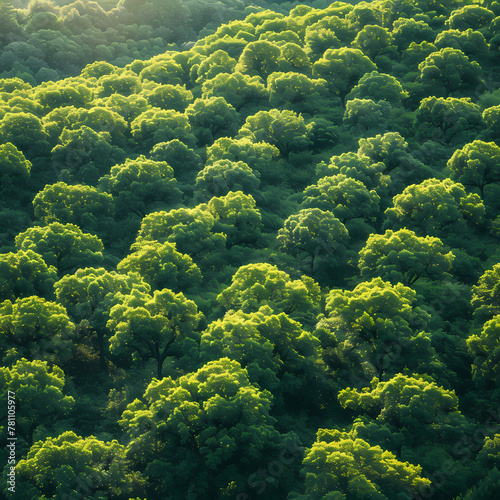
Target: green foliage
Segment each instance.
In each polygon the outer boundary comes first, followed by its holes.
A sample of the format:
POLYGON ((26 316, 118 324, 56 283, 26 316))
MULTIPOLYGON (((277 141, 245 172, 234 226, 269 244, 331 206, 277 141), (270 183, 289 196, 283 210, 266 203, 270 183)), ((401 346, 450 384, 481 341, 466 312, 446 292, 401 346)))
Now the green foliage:
POLYGON ((52 286, 56 279, 56 269, 52 266, 48 266, 41 256, 31 250, 22 251, 0 254, 0 296, 1 300, 13 300, 18 297, 25 297, 33 295, 48 296, 52 290, 52 286))
POLYGON ((75 332, 75 326, 70 320, 64 307, 58 304, 36 296, 32 296, 17 300, 13 302, 6 300, 0 306, 0 331, 3 354, 3 363, 8 366, 20 358, 37 359, 58 364, 64 363, 69 357, 74 348, 75 332))
POLYGON ((377 69, 374 63, 358 49, 352 48, 341 48, 337 49, 328 49, 318 61, 314 63, 312 73, 314 77, 325 79, 328 83, 331 92, 340 96, 342 100, 351 91, 354 86, 364 74, 377 69))
POLYGON ((114 204, 113 197, 109 194, 100 192, 95 188, 84 185, 70 185, 63 182, 60 182, 47 186, 34 197, 33 204, 35 216, 45 223, 58 222, 75 224, 82 228, 94 231, 99 227, 101 220, 112 216, 114 212, 114 204))
POLYGON ((278 60, 281 54, 280 48, 273 43, 264 40, 247 43, 241 55, 235 68, 236 71, 253 76, 258 76, 265 81, 270 74, 279 70, 279 65, 278 60))
POLYGON ((187 107, 186 114, 191 124, 200 144, 212 144, 216 138, 226 135, 233 135, 236 131, 238 127, 238 117, 235 108, 227 103, 223 97, 213 97, 209 98, 197 99, 187 107))
POLYGON ((227 195, 219 197, 212 197, 207 206, 207 210, 213 215, 216 221, 214 227, 214 231, 221 231, 226 237, 226 244, 228 248, 238 244, 254 244, 260 241, 260 230, 262 226, 261 217, 259 210, 255 208, 256 203, 254 199, 251 195, 247 195, 240 191, 230 191, 227 195))
POLYGON ((20 152, 12 143, 8 142, 7 143, 0 145, 0 181, 3 185, 9 182, 10 179, 18 179, 16 178, 26 179, 30 175, 32 163, 26 159, 22 152, 20 152))
POLYGON ((191 351, 195 350, 199 335, 196 328, 202 317, 193 301, 186 299, 182 293, 176 294, 169 289, 157 290, 152 296, 137 289, 132 289, 129 295, 119 295, 119 303, 113 306, 110 311, 107 326, 113 333, 109 340, 110 346, 110 353, 118 358, 130 358, 136 362, 138 357, 145 360, 152 358, 156 361, 157 367, 156 377, 161 381, 163 364, 169 355, 181 357, 187 354, 194 355, 191 351))
POLYGON ((429 139, 446 144, 448 144, 457 137, 469 136, 476 133, 482 127, 482 113, 480 107, 469 98, 438 98, 433 96, 423 99, 416 114, 415 123, 417 130, 417 137, 424 139, 429 139))
POLYGON ((303 463, 303 472, 306 478, 305 483, 305 495, 295 494, 289 498, 296 500, 308 499, 315 500, 338 500, 348 498, 359 498, 366 499, 370 498, 389 499, 402 495, 415 493, 430 485, 430 481, 422 477, 422 467, 399 461, 394 454, 383 449, 379 446, 372 446, 362 439, 356 438, 348 433, 336 430, 318 429, 316 442, 307 450, 303 463))
POLYGON ((312 278, 304 276, 298 280, 292 280, 287 273, 270 264, 261 263, 259 264, 251 264, 240 267, 233 277, 231 285, 218 295, 217 300, 227 310, 237 308, 247 313, 252 311, 256 312, 262 306, 266 305, 276 312, 284 312, 294 319, 301 319, 310 320, 314 318, 319 310, 321 295, 319 286, 312 278))
MULTIPOLYGON (((185 498, 192 487, 198 495, 209 496, 212 492, 226 492, 233 495, 247 487, 247 478, 269 457, 278 456, 283 438, 273 426, 274 420, 269 414, 274 398, 267 390, 261 390, 250 382, 248 372, 236 361, 222 358, 206 364, 197 371, 174 380, 169 377, 159 381, 153 378, 144 395, 146 403, 136 400, 127 407, 120 423, 131 439, 126 455, 143 466, 146 474, 156 487, 152 486, 155 495, 173 495, 185 498), (227 467, 231 468, 231 474, 227 474, 227 467)), ((286 495, 287 491, 279 484, 269 487, 278 495, 286 495)))
POLYGON ((431 84, 439 92, 444 92, 445 96, 453 92, 466 90, 478 87, 482 82, 482 70, 478 63, 470 60, 461 50, 447 47, 437 52, 434 52, 427 56, 423 62, 419 64, 420 78, 422 82, 431 84))
POLYGON ((243 106, 253 103, 259 103, 268 98, 268 94, 260 76, 255 76, 251 77, 245 74, 238 72, 232 73, 219 73, 214 78, 204 81, 202 88, 204 98, 209 98, 218 96, 222 97, 239 112, 243 106))
POLYGON ((452 267, 452 263, 455 257, 451 251, 447 253, 443 244, 439 238, 429 236, 419 237, 414 232, 407 229, 402 229, 398 231, 387 230, 383 235, 371 234, 364 247, 359 254, 359 268, 363 278, 372 278, 377 276, 395 283, 401 282, 411 287, 419 279, 424 278, 435 280, 440 280, 450 278, 449 272, 452 267))
POLYGON ((252 169, 244 162, 240 161, 236 162, 228 160, 218 160, 213 163, 208 165, 198 173, 195 183, 196 194, 196 198, 202 201, 207 201, 214 196, 227 194, 231 191, 242 191, 249 194, 255 193, 258 189, 259 185, 259 174, 255 175, 252 169))
POLYGON ((39 226, 31 228, 17 235, 15 240, 17 249, 24 251, 31 250, 40 255, 48 265, 56 267, 59 271, 64 273, 86 265, 100 264, 103 260, 102 252, 104 248, 102 242, 97 236, 83 232, 79 227, 72 224, 63 224, 54 222, 44 226, 39 226))
POLYGON ((68 2, 0 0, 0 348, 2 389, 17 391, 16 493, 3 486, 3 495, 24 498, 197 499, 388 499, 432 497, 443 499, 498 498, 498 432, 490 423, 498 402, 499 262, 500 207, 496 174, 500 123, 497 56, 500 40, 500 4, 492 0, 376 0, 369 2, 234 0, 113 0, 68 2), (22 366, 13 389, 4 377, 22 366), (302 441, 309 447, 304 462, 302 441))
POLYGON ((444 31, 439 34, 434 42, 434 43, 438 49, 449 47, 460 50, 465 54, 472 57, 481 58, 488 54, 489 48, 484 36, 481 32, 472 30, 470 28, 464 31, 458 30, 457 29, 444 31))
POLYGON ((256 114, 248 117, 245 123, 239 131, 239 137, 244 138, 249 138, 254 142, 267 142, 277 147, 282 155, 287 159, 291 152, 304 149, 311 144, 308 135, 312 129, 312 125, 306 125, 303 117, 289 110, 280 111, 276 109, 269 111, 260 111, 256 114))
POLYGON ((368 220, 378 215, 379 211, 378 205, 380 198, 374 190, 368 191, 362 182, 348 177, 342 174, 337 175, 320 179, 317 184, 309 186, 304 190, 305 199, 303 203, 307 207, 314 207, 330 211, 345 224, 349 220, 357 218, 364 218, 368 220))
POLYGON ((472 334, 467 340, 467 345, 471 354, 475 357, 472 366, 472 373, 474 378, 478 378, 485 377, 494 381, 498 381, 498 376, 500 369, 499 355, 500 329, 500 315, 495 315, 492 319, 486 322, 479 334, 472 334))
POLYGON ((472 306, 475 310, 476 317, 480 320, 490 319, 495 315, 500 314, 500 294, 500 264, 495 264, 492 268, 487 270, 480 278, 477 285, 472 288, 472 306))
POLYGON ((413 447, 428 442, 452 440, 449 427, 464 425, 465 419, 458 410, 458 398, 453 391, 447 390, 433 382, 424 379, 398 374, 386 382, 380 382, 376 378, 372 380, 370 386, 359 391, 349 388, 341 391, 338 396, 342 407, 367 414, 376 422, 380 424, 387 424, 393 432, 401 432, 404 438, 405 445, 413 447))
POLYGON ((96 497, 112 496, 134 498, 144 495, 145 482, 140 473, 132 471, 124 456, 125 447, 116 441, 102 441, 93 436, 83 438, 71 431, 67 431, 54 438, 50 437, 33 445, 26 458, 20 461, 16 469, 24 494, 53 499, 71 497, 82 494, 96 497))
POLYGON ((334 257, 339 265, 345 256, 345 248, 349 240, 349 234, 343 223, 331 212, 322 210, 318 208, 306 208, 285 220, 283 228, 279 230, 277 238, 285 252, 298 256, 305 254, 311 258, 310 267, 312 273, 315 269, 316 258, 329 258, 334 257))
POLYGON ((291 107, 294 111, 312 113, 315 111, 320 111, 331 103, 328 94, 327 82, 322 79, 311 79, 302 74, 290 71, 272 73, 268 78, 269 101, 271 106, 276 107, 291 107))
POLYGON ((353 46, 360 49, 363 53, 371 59, 375 58, 377 56, 390 54, 396 51, 396 48, 393 44, 394 38, 388 29, 377 25, 365 25, 358 33, 353 43, 353 46))
POLYGON ((226 240, 225 234, 212 232, 215 222, 213 215, 202 207, 196 207, 191 209, 181 208, 167 212, 162 211, 149 214, 143 219, 137 238, 138 242, 154 241, 175 243, 178 251, 192 256, 196 262, 201 264, 208 254, 215 254, 224 248, 226 240))
POLYGON ((468 29, 479 29, 488 26, 495 16, 494 13, 487 9, 478 5, 467 5, 458 10, 453 11, 447 21, 447 24, 453 29, 464 31, 468 29))
POLYGON ((124 152, 120 148, 111 145, 111 135, 107 132, 97 132, 84 125, 80 128, 75 130, 65 128, 62 132, 59 139, 59 144, 52 149, 52 157, 54 161, 54 165, 60 167, 69 177, 73 181, 95 184, 97 180, 107 169, 111 165, 124 159, 124 152))
POLYGON ((157 242, 146 242, 142 243, 135 243, 131 248, 132 252, 118 264, 117 269, 120 272, 126 274, 136 273, 142 277, 146 283, 150 285, 152 290, 160 290, 164 288, 169 288, 175 290, 187 290, 195 288, 201 283, 202 277, 200 270, 188 255, 177 252, 174 245, 166 242, 162 244, 157 242))
POLYGON ((152 108, 142 113, 131 122, 131 131, 133 139, 142 145, 150 148, 156 144, 177 139, 188 144, 192 144, 194 138, 191 132, 191 126, 187 117, 183 114, 174 110, 165 110, 158 108, 152 108))
POLYGON ((462 231, 479 226, 482 222, 485 214, 485 207, 477 194, 466 193, 464 186, 449 179, 441 181, 437 179, 429 179, 419 184, 414 184, 407 187, 403 192, 393 198, 393 207, 386 210, 387 219, 395 228, 404 227, 414 230, 419 234, 425 235, 444 236, 452 234, 456 231, 462 231))
POLYGON ((252 138, 243 138, 239 139, 225 138, 220 138, 214 142, 214 144, 207 148, 207 163, 212 164, 220 160, 229 160, 233 162, 243 161, 252 169, 260 173, 262 181, 271 182, 281 178, 282 170, 277 159, 280 153, 279 149, 275 146, 264 141, 258 141, 252 138))
POLYGON ((387 372, 394 374, 406 367, 418 371, 428 371, 436 363, 434 350, 431 346, 429 335, 421 331, 428 325, 429 317, 422 309, 413 305, 416 299, 415 291, 401 283, 393 285, 377 277, 372 280, 360 283, 352 291, 335 289, 328 294, 325 307, 330 319, 325 323, 325 327, 331 329, 339 341, 337 352, 340 360, 357 370, 350 376, 360 377, 355 372, 363 369, 365 379, 376 376, 380 379, 387 372))
POLYGON ((357 84, 347 96, 346 100, 358 98, 359 99, 369 98, 375 100, 385 100, 393 104, 399 104, 408 97, 408 93, 403 88, 400 83, 395 77, 375 71, 370 72, 361 77, 357 84))
POLYGON ((99 179, 99 188, 113 196, 115 201, 117 215, 124 217, 132 210, 144 214, 149 203, 157 201, 173 204, 180 200, 181 193, 178 188, 173 169, 167 162, 150 160, 141 155, 135 159, 126 159, 124 164, 113 166, 109 175, 104 176, 99 179))
POLYGON ((500 179, 499 175, 500 155, 500 147, 493 142, 487 142, 476 140, 471 143, 465 145, 462 149, 456 150, 447 165, 453 177, 465 185, 478 188, 482 199, 484 199, 484 190, 485 186, 498 182, 500 179))
POLYGON ((186 107, 193 101, 193 96, 192 92, 186 89, 185 86, 177 85, 158 85, 152 90, 147 92, 147 99, 149 104, 153 107, 167 110, 170 109, 181 112, 185 111, 186 107))
POLYGON ((16 414, 16 431, 21 435, 28 445, 32 446, 34 432, 39 425, 52 423, 55 417, 62 417, 68 413, 74 405, 75 401, 73 397, 64 394, 65 376, 63 370, 56 365, 49 369, 47 362, 38 360, 30 361, 23 358, 15 363, 12 368, 0 367, 0 384, 3 400, 8 390, 15 393, 18 408, 16 414))

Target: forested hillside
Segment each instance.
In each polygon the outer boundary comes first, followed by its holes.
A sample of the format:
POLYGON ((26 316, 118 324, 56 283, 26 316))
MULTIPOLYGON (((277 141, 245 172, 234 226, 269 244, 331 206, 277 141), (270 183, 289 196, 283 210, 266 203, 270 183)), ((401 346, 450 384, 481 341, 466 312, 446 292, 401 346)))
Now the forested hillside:
POLYGON ((281 4, 245 1, 145 0, 10 3, 0 0, 0 221, 0 367, 3 498, 35 499, 190 500, 492 500, 500 497, 500 3, 496 1, 378 0, 373 2, 281 4))

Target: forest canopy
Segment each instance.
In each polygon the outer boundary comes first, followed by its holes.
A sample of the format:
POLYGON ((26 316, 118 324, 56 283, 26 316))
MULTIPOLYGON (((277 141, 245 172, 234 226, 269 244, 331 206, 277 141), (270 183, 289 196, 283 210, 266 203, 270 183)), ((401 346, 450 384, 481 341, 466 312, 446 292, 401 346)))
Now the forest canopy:
POLYGON ((45 499, 306 500, 412 499, 467 500, 500 498, 500 22, 500 3, 494 0, 406 0, 279 2, 240 0, 59 0, 0 0, 0 435, 4 480, 0 489, 1 498, 45 499), (15 421, 5 411, 15 406, 15 421))

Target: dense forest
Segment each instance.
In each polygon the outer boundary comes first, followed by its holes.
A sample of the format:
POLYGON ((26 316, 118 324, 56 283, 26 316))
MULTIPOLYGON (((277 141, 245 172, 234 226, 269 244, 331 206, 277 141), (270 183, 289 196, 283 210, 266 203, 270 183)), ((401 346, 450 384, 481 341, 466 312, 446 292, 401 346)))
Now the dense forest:
POLYGON ((371 2, 276 2, 237 0, 113 0, 93 1, 0 0, 0 384, 1 498, 132 500, 495 500, 500 493, 500 2, 485 0, 378 0, 371 2))

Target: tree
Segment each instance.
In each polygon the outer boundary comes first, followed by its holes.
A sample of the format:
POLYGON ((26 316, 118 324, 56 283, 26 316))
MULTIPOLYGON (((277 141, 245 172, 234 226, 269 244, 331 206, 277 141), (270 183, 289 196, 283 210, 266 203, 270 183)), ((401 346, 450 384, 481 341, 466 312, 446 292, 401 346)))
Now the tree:
POLYGON ((396 48, 394 44, 394 38, 388 29, 377 25, 365 25, 358 33, 353 43, 353 46, 359 49, 367 56, 371 59, 382 55, 393 54, 396 52, 396 48))
POLYGON ((139 472, 133 472, 124 457, 125 447, 116 441, 103 441, 93 436, 83 438, 71 431, 67 431, 54 438, 50 437, 33 445, 25 458, 15 465, 19 480, 19 494, 28 497, 44 497, 48 499, 73 498, 83 495, 87 498, 95 498, 109 496, 136 498, 145 494, 145 481, 139 472))
POLYGON ((188 117, 194 132, 197 136, 200 144, 211 144, 214 140, 222 135, 232 135, 236 132, 238 125, 238 115, 235 109, 231 105, 227 103, 223 97, 213 97, 207 98, 197 99, 186 108, 186 116, 188 117))
POLYGON ((292 280, 289 275, 275 266, 265 263, 245 265, 239 268, 232 278, 232 284, 218 295, 217 300, 225 309, 241 309, 244 313, 255 312, 262 306, 267 305, 275 312, 283 312, 293 319, 309 321, 314 320, 318 312, 321 298, 320 287, 311 277, 303 276, 297 280, 292 280))
POLYGON ((311 79, 301 73, 289 72, 277 72, 273 73, 268 77, 267 88, 269 92, 269 101, 272 107, 284 107, 291 108, 297 112, 306 112, 310 113, 322 110, 331 103, 326 80, 320 79, 311 79))
POLYGON ((260 174, 262 181, 271 183, 282 178, 282 166, 277 158, 280 153, 279 149, 273 145, 263 141, 256 142, 250 138, 232 139, 234 138, 220 138, 214 142, 214 144, 207 148, 207 163, 212 164, 219 160, 229 160, 234 162, 243 161, 252 169, 260 174))
POLYGON ((246 314, 239 311, 228 312, 223 319, 213 320, 202 334, 200 344, 200 359, 204 363, 226 357, 238 361, 248 372, 250 382, 258 384, 262 389, 271 391, 277 400, 276 404, 282 406, 286 400, 289 410, 292 402, 295 409, 303 411, 307 405, 309 411, 318 406, 318 393, 326 384, 322 379, 325 373, 320 361, 320 341, 312 334, 303 330, 301 325, 283 313, 274 314, 268 306, 263 306, 257 312, 246 314), (303 404, 307 399, 308 405, 303 404))
POLYGON ((68 360, 72 352, 75 333, 75 326, 70 320, 64 307, 56 303, 34 296, 18 299, 14 302, 7 300, 0 305, 0 333, 4 350, 4 364, 11 365, 12 361, 20 358, 39 359, 55 364, 61 364, 68 360))
POLYGON ((33 295, 48 296, 52 293, 52 287, 56 279, 57 273, 55 267, 47 265, 42 256, 30 250, 0 254, 0 300, 12 300, 33 295))
POLYGON ((188 254, 198 263, 202 264, 211 254, 215 255, 225 247, 226 237, 223 233, 213 233, 215 221, 214 216, 202 206, 190 209, 182 208, 167 212, 163 211, 152 213, 143 218, 136 242, 143 242, 155 240, 161 243, 168 242, 176 244, 177 251, 188 254))
POLYGON ((399 461, 393 453, 384 450, 379 446, 372 446, 367 442, 348 433, 337 430, 319 429, 316 441, 306 453, 303 463, 303 471, 305 478, 305 495, 293 493, 288 497, 292 500, 338 500, 346 498, 358 498, 362 499, 375 498, 386 500, 402 495, 415 494, 431 484, 429 480, 422 477, 422 467, 399 461))
MULTIPOLYGON (((365 151, 356 153, 351 152, 342 154, 338 156, 332 156, 328 164, 324 162, 319 163, 315 170, 319 178, 340 175, 345 175, 346 177, 355 179, 361 182, 369 189, 373 189, 382 188, 388 184, 388 176, 383 174, 387 167, 381 160, 374 160, 369 156, 365 154, 369 151, 365 151)), ((369 141, 369 139, 362 139, 362 141, 369 141)))
POLYGON ((423 62, 419 64, 420 78, 422 82, 432 84, 438 90, 444 92, 446 98, 451 93, 477 87, 482 81, 482 70, 478 63, 471 60, 460 50, 447 47, 435 52, 431 53, 423 62))
POLYGON ((306 53, 298 43, 289 42, 284 44, 280 47, 281 54, 279 58, 279 69, 284 72, 293 72, 310 74, 311 70, 311 62, 306 53))
POLYGON ((48 224, 55 222, 76 224, 83 229, 95 231, 111 218, 114 212, 114 204, 113 197, 109 194, 100 192, 95 188, 84 185, 69 185, 63 182, 48 185, 34 197, 33 204, 35 217, 48 224))
POLYGON ((437 98, 433 96, 422 100, 416 114, 414 123, 416 126, 418 138, 426 139, 430 139, 441 143, 448 144, 457 136, 459 138, 463 136, 476 135, 478 130, 482 127, 483 122, 481 108, 469 98, 437 98))
POLYGON ((211 164, 206 165, 204 169, 199 172, 196 178, 195 184, 196 198, 202 201, 207 201, 214 196, 222 196, 227 194, 231 191, 240 191, 250 194, 255 193, 259 187, 259 174, 255 175, 252 169, 243 161, 218 160, 211 164))
POLYGON ((449 47, 460 50, 466 55, 478 58, 481 58, 487 55, 489 51, 489 47, 484 36, 481 32, 473 30, 469 28, 469 29, 462 31, 458 29, 443 31, 436 37, 434 43, 438 49, 449 47))
POLYGON ((131 132, 135 141, 146 147, 150 148, 156 144, 162 142, 166 142, 177 139, 189 145, 194 142, 194 137, 191 132, 191 126, 187 117, 183 114, 177 111, 171 110, 165 110, 158 108, 151 108, 141 114, 131 122, 131 132))
POLYGON ((500 313, 500 264, 495 264, 492 268, 487 270, 479 279, 477 285, 472 287, 472 295, 471 306, 475 309, 474 313, 478 321, 484 321, 492 318, 500 313))
POLYGON ((258 76, 265 81, 270 74, 279 70, 279 65, 278 61, 281 55, 281 49, 276 45, 267 41, 255 41, 247 44, 242 53, 235 68, 236 71, 253 76, 258 76))
POLYGON ((111 354, 119 358, 130 358, 135 353, 144 360, 155 359, 157 371, 156 376, 159 381, 163 378, 163 364, 169 355, 181 357, 187 354, 193 355, 192 350, 196 350, 196 346, 199 341, 198 325, 203 316, 198 310, 196 304, 181 293, 176 294, 169 289, 157 290, 152 296, 137 289, 132 289, 129 295, 121 295, 118 303, 111 308, 107 327, 115 334, 109 338, 111 354))
POLYGON ((35 226, 17 235, 15 240, 17 249, 24 251, 31 250, 40 255, 48 265, 56 267, 60 273, 64 274, 86 265, 99 264, 103 261, 102 252, 104 248, 102 242, 97 236, 83 232, 79 227, 72 224, 63 224, 54 222, 44 226, 35 226))
POLYGON ((478 188, 482 199, 484 199, 484 189, 487 185, 500 182, 500 147, 493 142, 485 142, 476 140, 471 143, 467 144, 461 149, 457 149, 447 164, 453 178, 468 186, 473 186, 478 188))
POLYGON ((403 192, 393 198, 393 207, 386 210, 387 220, 386 224, 398 228, 405 227, 414 231, 418 234, 442 237, 448 237, 457 232, 463 232, 480 226, 484 218, 485 208, 478 195, 466 192, 463 185, 448 179, 442 181, 437 179, 429 179, 419 184, 413 184, 407 187, 403 192))
POLYGON ((497 106, 492 106, 484 110, 482 116, 485 123, 488 128, 486 133, 493 139, 497 136, 500 131, 500 105, 495 105, 497 106))
POLYGON ((320 179, 317 184, 310 185, 304 191, 304 198, 303 205, 329 211, 345 225, 350 219, 362 218, 370 220, 376 217, 379 213, 379 204, 380 198, 374 189, 369 191, 362 182, 342 174, 338 174, 333 176, 327 176, 320 179))
POLYGON ((185 86, 177 85, 168 85, 157 85, 150 91, 146 92, 148 103, 153 107, 163 109, 165 110, 172 109, 179 112, 184 112, 186 108, 193 100, 193 95, 191 91, 186 89, 185 86))
POLYGON ((125 137, 128 136, 128 123, 119 113, 114 111, 107 107, 95 105, 91 109, 77 108, 72 107, 68 109, 67 118, 68 128, 77 129, 84 127, 88 127, 98 133, 107 132, 113 141, 109 141, 121 146, 126 145, 125 137))
MULTIPOLYGON (((278 456, 283 447, 283 442, 293 438, 293 434, 282 436, 274 427, 275 421, 269 414, 274 399, 270 392, 261 389, 250 382, 248 372, 236 361, 223 358, 206 364, 197 371, 180 377, 175 380, 169 377, 152 381, 144 394, 145 404, 137 399, 128 406, 121 419, 121 425, 131 440, 126 453, 139 467, 144 469, 151 485, 148 497, 164 497, 171 494, 178 498, 187 498, 192 491, 203 498, 216 498, 220 495, 234 496, 248 487, 248 478, 261 466, 266 457, 278 456)), ((292 471, 283 478, 285 484, 265 485, 278 497, 286 496, 291 474, 296 472, 292 471)), ((299 448, 297 444, 293 456, 299 456, 299 448)), ((285 453, 286 461, 292 459, 285 453)))
POLYGON ((363 99, 367 98, 376 101, 384 100, 389 102, 394 105, 398 105, 410 95, 405 91, 399 81, 393 76, 375 71, 373 71, 362 76, 356 85, 346 97, 346 101, 353 99, 363 99))
POLYGON ((9 41, 9 34, 10 34, 19 30, 19 26, 16 17, 16 11, 13 6, 11 2, 7 0, 2 0, 0 3, 0 41, 2 44, 2 46, 7 45, 9 41))
POLYGON ((19 112, 21 113, 11 113, 7 112, 0 120, 0 137, 3 143, 11 143, 30 159, 46 154, 50 148, 48 141, 49 138, 43 129, 42 121, 36 116, 31 113, 19 112))
POLYGON ((340 96, 343 103, 345 97, 364 74, 373 71, 377 69, 374 63, 358 49, 350 48, 340 48, 338 49, 328 49, 318 61, 314 63, 312 73, 314 77, 324 79, 328 82, 331 92, 340 96))
POLYGON ((370 387, 359 390, 348 388, 339 392, 339 401, 343 407, 360 413, 364 413, 380 425, 388 425, 391 432, 403 434, 403 443, 405 447, 414 449, 425 443, 447 445, 454 445, 462 432, 461 428, 465 423, 465 418, 458 410, 458 398, 453 390, 447 390, 433 382, 423 378, 411 377, 402 374, 398 374, 385 382, 381 382, 376 378, 371 381, 370 387))
POLYGON ((435 362, 435 353, 430 343, 430 336, 422 331, 429 321, 429 316, 421 309, 413 305, 416 299, 416 291, 400 283, 393 285, 377 277, 372 280, 360 283, 352 291, 348 290, 334 289, 328 294, 325 307, 329 320, 320 322, 318 326, 330 329, 337 338, 339 343, 337 349, 338 354, 350 371, 356 373, 361 366, 368 381, 375 375, 381 380, 383 375, 387 373, 394 374, 406 367, 415 370, 428 370, 435 362), (421 365, 428 363, 427 368, 421 365))
POLYGON ((262 81, 261 77, 257 76, 251 77, 245 74, 238 72, 232 73, 220 73, 211 79, 204 81, 202 87, 203 92, 202 97, 206 99, 213 97, 222 97, 239 112, 246 105, 263 103, 268 97, 268 93, 262 81))
POLYGON ((142 215, 146 214, 148 203, 160 201, 172 204, 180 201, 181 193, 177 186, 177 182, 174 176, 174 171, 167 162, 150 160, 142 155, 134 159, 126 159, 124 163, 113 166, 109 175, 99 178, 99 188, 113 196, 118 214, 123 217, 131 211, 138 212, 142 215))
POLYGON ((226 236, 226 246, 230 248, 235 245, 242 244, 254 244, 258 242, 261 236, 260 230, 262 226, 261 217, 259 210, 255 208, 256 203, 254 199, 251 195, 247 195, 240 191, 230 191, 227 195, 219 197, 212 197, 207 206, 207 210, 213 215, 216 221, 213 230, 219 231, 226 236))
POLYGON ((26 159, 22 152, 17 149, 12 143, 8 142, 0 145, 0 182, 2 186, 10 184, 8 180, 20 179, 18 180, 24 180, 30 176, 32 163, 26 159))
POLYGON ((343 118, 343 122, 349 129, 358 131, 362 134, 368 132, 372 133, 381 129, 386 129, 387 120, 390 116, 392 110, 390 105, 385 101, 374 102, 372 99, 356 99, 356 98, 346 102, 345 113, 343 118))
POLYGON ((342 260, 345 254, 345 248, 349 239, 349 234, 343 223, 329 211, 324 211, 317 208, 309 208, 299 211, 298 215, 293 215, 286 219, 284 223, 283 228, 279 230, 277 238, 285 252, 298 256, 303 252, 311 258, 310 269, 311 273, 315 271, 315 265, 317 257, 334 257, 338 260, 342 260))
POLYGON ((107 329, 106 324, 109 319, 109 311, 116 302, 120 294, 130 294, 132 290, 136 289, 143 293, 148 293, 151 289, 149 285, 145 283, 139 275, 134 273, 122 274, 112 271, 107 271, 103 268, 87 268, 77 270, 74 274, 65 276, 53 285, 57 299, 68 311, 70 315, 74 320, 91 329, 97 338, 97 348, 100 358, 101 369, 106 370, 106 358, 108 350, 107 340, 111 332, 107 329))
POLYGON ((134 243, 131 248, 132 252, 117 265, 118 272, 125 274, 137 273, 150 285, 152 290, 159 290, 165 288, 176 290, 187 290, 195 288, 199 286, 202 280, 202 276, 198 267, 188 255, 177 252, 174 244, 166 243, 152 242, 134 243))
POLYGON ((402 18, 402 17, 394 21, 392 33, 396 44, 400 50, 407 49, 411 43, 418 44, 425 41, 430 42, 434 41, 435 37, 435 32, 424 20, 416 20, 412 18, 402 18))
POLYGON ((402 229, 398 231, 387 230, 383 235, 371 234, 363 248, 359 253, 359 260, 358 265, 363 278, 372 278, 378 276, 389 281, 394 284, 400 282, 411 287, 418 279, 425 278, 433 280, 442 280, 450 277, 449 272, 452 267, 452 263, 455 256, 451 251, 447 253, 443 244, 439 238, 428 236, 419 238, 414 232, 407 229, 402 229))
POLYGON ((476 5, 465 5, 465 6, 452 12, 446 23, 448 24, 450 28, 465 31, 468 29, 478 29, 487 27, 496 15, 489 9, 476 5))
POLYGON ((256 114, 248 117, 245 123, 239 131, 239 137, 244 138, 248 137, 254 142, 265 141, 277 147, 282 155, 288 159, 291 152, 297 151, 305 148, 311 144, 308 135, 312 129, 312 125, 306 125, 303 117, 289 110, 280 111, 276 109, 269 111, 260 111, 256 114))
POLYGON ((83 126, 75 131, 65 128, 61 134, 59 140, 60 143, 52 149, 52 155, 55 165, 59 166, 66 172, 70 179, 86 183, 95 184, 100 176, 113 164, 121 161, 125 158, 125 153, 120 147, 110 145, 111 137, 108 132, 96 132, 87 126, 83 126))
POLYGON ((177 139, 156 144, 150 152, 150 158, 155 161, 160 162, 165 162, 173 168, 175 177, 180 182, 191 178, 192 172, 197 172, 203 168, 203 163, 199 155, 182 142, 177 139))
MULTIPOLYGON (((499 377, 500 369, 500 315, 495 315, 492 319, 486 322, 482 328, 479 334, 472 334, 467 340, 467 346, 474 359, 472 366, 472 374, 475 379, 485 378, 497 382, 499 377)), ((475 302, 479 302, 476 297, 475 302)))
POLYGON ((338 49, 340 46, 340 41, 336 35, 335 31, 318 25, 312 25, 306 27, 304 42, 305 42, 305 52, 314 63, 327 49, 338 49))
POLYGON ((73 397, 64 395, 65 376, 63 370, 56 365, 49 369, 47 362, 38 360, 30 361, 23 358, 17 362, 12 368, 0 367, 0 389, 4 400, 8 391, 15 392, 16 401, 16 423, 15 430, 25 441, 30 448, 33 444, 33 437, 38 425, 53 423, 55 418, 66 416, 74 405, 75 401, 73 397))
POLYGON ((205 82, 214 78, 219 74, 232 74, 237 63, 237 61, 231 57, 223 50, 217 50, 201 62, 201 63, 198 67, 197 72, 198 78, 196 79, 196 83, 201 85, 205 82))
MULTIPOLYGON (((141 81, 135 74, 123 72, 122 74, 115 73, 104 75, 98 79, 99 86, 97 92, 99 97, 108 97, 117 94, 122 95, 126 97, 139 92, 141 85, 141 81)), ((152 64, 149 68, 151 72, 155 71, 152 64)), ((168 82, 157 82, 160 83, 170 83, 168 82)), ((141 77, 142 79, 142 72, 141 77)))

